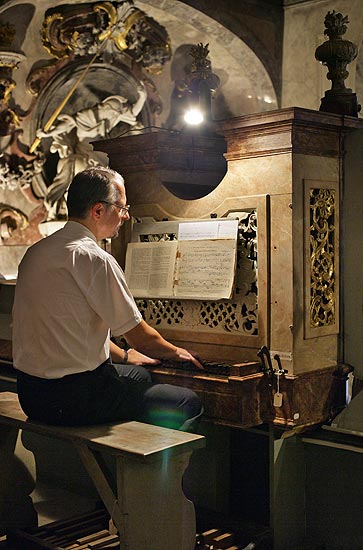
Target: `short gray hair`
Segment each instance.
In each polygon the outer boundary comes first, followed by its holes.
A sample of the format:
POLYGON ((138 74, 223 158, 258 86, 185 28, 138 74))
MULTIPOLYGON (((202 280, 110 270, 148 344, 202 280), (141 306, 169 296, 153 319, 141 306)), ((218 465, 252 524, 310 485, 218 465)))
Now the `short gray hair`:
POLYGON ((72 181, 68 191, 67 201, 68 217, 85 218, 93 205, 101 201, 114 202, 120 199, 119 193, 113 182, 119 179, 123 182, 122 176, 117 172, 107 167, 98 166, 86 169, 76 174, 72 181))

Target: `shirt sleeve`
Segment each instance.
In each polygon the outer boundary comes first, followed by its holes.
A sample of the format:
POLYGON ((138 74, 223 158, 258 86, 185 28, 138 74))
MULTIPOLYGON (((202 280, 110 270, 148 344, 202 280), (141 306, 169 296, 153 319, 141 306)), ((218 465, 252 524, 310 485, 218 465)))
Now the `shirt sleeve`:
POLYGON ((88 301, 90 305, 109 327, 113 335, 118 336, 127 332, 136 326, 141 322, 142 317, 137 307, 133 297, 127 285, 124 273, 122 269, 111 254, 99 259, 99 265, 94 274, 87 296, 88 301))

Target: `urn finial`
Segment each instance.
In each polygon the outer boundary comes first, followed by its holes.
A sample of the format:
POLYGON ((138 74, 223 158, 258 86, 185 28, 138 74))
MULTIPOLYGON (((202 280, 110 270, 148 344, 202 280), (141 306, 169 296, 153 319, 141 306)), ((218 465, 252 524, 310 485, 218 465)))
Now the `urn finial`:
POLYGON ((321 99, 320 111, 349 115, 357 117, 360 110, 360 105, 358 105, 356 94, 350 89, 345 86, 345 81, 349 74, 346 68, 348 64, 356 58, 358 51, 357 46, 353 43, 342 38, 347 29, 348 17, 334 11, 327 13, 324 22, 326 28, 324 34, 330 38, 318 47, 315 52, 315 58, 328 68, 327 78, 332 82, 331 90, 326 91, 324 98, 321 99))

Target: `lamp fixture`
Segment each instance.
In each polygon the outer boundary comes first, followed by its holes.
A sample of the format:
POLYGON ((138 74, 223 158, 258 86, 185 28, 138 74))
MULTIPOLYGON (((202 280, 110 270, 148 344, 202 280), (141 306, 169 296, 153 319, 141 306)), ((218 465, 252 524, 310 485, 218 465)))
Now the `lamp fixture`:
POLYGON ((193 126, 197 126, 204 122, 204 116, 201 110, 197 107, 191 107, 185 112, 184 116, 184 120, 188 125, 193 126))
POLYGON ((220 81, 219 77, 212 72, 211 62, 207 57, 209 53, 208 44, 204 45, 200 43, 191 47, 190 54, 193 58, 191 71, 187 77, 186 81, 188 88, 188 106, 184 116, 184 121, 191 126, 198 126, 204 123, 208 123, 212 122, 211 104, 211 97, 213 92, 218 88, 220 81))
POLYGON ((192 47, 190 52, 194 59, 191 72, 186 78, 188 108, 184 115, 186 123, 179 131, 159 128, 140 130, 137 134, 92 142, 95 150, 107 153, 114 169, 121 171, 126 178, 132 180, 136 174, 144 174, 145 179, 149 180, 152 172, 153 186, 158 182, 179 199, 192 200, 204 197, 213 191, 225 176, 227 169, 225 154, 227 150, 227 143, 223 136, 216 133, 211 114, 211 93, 219 86, 219 78, 211 72, 211 63, 207 58, 209 47, 199 44, 192 47))

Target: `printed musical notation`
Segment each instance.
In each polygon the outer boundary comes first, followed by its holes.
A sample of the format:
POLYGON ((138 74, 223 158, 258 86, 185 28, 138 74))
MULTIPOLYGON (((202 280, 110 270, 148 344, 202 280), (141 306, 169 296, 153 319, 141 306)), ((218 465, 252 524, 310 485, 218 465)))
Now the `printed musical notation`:
POLYGON ((162 242, 129 243, 127 249, 125 271, 125 275, 130 289, 135 297, 169 297, 173 295, 173 288, 175 264, 177 251, 177 241, 162 242))
POLYGON ((128 284, 134 296, 138 298, 173 298, 201 300, 227 299, 232 296, 236 269, 237 223, 234 219, 218 224, 213 221, 180 224, 178 236, 179 241, 166 241, 135 243, 129 243, 127 248, 125 274, 128 284))
POLYGON ((236 242, 231 239, 220 239, 216 240, 184 241, 178 242, 178 248, 177 267, 175 277, 175 296, 180 297, 198 299, 212 299, 229 298, 232 292, 235 272, 236 252, 236 242))

